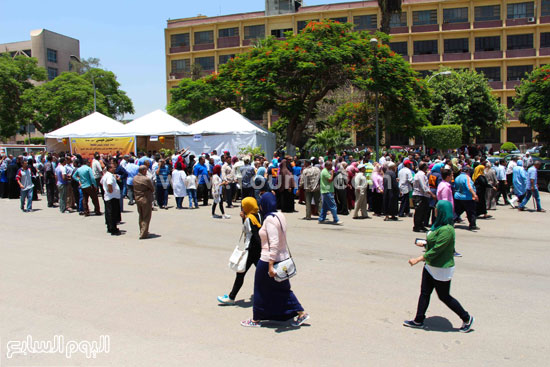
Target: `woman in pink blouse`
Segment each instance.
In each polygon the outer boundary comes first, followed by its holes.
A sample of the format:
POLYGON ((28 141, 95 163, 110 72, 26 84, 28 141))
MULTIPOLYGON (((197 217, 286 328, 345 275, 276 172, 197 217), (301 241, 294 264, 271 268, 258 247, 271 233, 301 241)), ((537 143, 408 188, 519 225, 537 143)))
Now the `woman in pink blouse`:
POLYGON ((377 216, 381 216, 382 214, 383 192, 384 191, 383 184, 383 172, 382 167, 379 163, 375 163, 373 171, 371 178, 373 182, 372 193, 373 191, 373 202, 372 202, 374 214, 377 216))
POLYGON ((454 212, 454 204, 452 188, 450 183, 452 180, 452 172, 446 168, 441 171, 442 180, 437 188, 437 201, 444 200, 451 202, 454 212))
POLYGON ((309 317, 292 291, 289 280, 278 282, 274 279, 276 273, 273 267, 275 263, 288 259, 290 255, 288 250, 286 238, 286 220, 283 214, 277 211, 276 197, 271 193, 266 193, 261 197, 260 204, 261 210, 264 221, 259 233, 261 240, 261 257, 257 264, 254 283, 253 318, 240 322, 243 327, 260 327, 262 320, 286 321, 296 317, 292 324, 294 326, 301 326, 309 317))

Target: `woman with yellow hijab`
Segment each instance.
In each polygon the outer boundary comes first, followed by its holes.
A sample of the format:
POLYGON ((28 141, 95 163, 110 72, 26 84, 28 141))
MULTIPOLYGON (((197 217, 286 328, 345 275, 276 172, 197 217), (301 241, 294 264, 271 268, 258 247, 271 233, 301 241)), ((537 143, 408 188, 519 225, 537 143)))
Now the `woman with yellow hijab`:
POLYGON ((240 215, 243 220, 243 233, 245 237, 245 246, 248 250, 248 254, 245 271, 241 273, 236 273, 236 276, 231 293, 216 297, 221 304, 235 304, 235 299, 244 282, 244 278, 248 270, 254 263, 255 267, 261 255, 261 240, 259 235, 259 231, 261 227, 261 218, 257 201, 254 197, 247 197, 242 200, 241 205, 241 211, 240 215))
POLYGON ((479 199, 476 205, 476 214, 478 218, 485 219, 492 217, 487 214, 486 190, 492 187, 485 176, 485 167, 483 164, 479 164, 475 169, 472 178, 474 182, 475 189, 479 199))

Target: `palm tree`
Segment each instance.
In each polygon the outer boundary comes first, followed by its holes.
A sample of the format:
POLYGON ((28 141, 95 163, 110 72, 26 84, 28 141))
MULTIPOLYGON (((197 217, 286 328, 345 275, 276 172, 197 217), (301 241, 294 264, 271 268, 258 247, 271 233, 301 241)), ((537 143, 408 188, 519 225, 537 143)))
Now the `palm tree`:
POLYGON ((391 29, 390 24, 392 15, 397 13, 401 13, 402 5, 402 0, 377 0, 381 11, 382 18, 381 16, 381 24, 380 31, 385 32, 383 33, 389 34, 391 29))
POLYGON ((322 131, 318 133, 312 138, 308 142, 304 148, 315 155, 320 155, 324 154, 328 151, 334 151, 338 152, 352 145, 352 141, 348 132, 344 130, 342 130, 335 128, 330 128, 322 131))

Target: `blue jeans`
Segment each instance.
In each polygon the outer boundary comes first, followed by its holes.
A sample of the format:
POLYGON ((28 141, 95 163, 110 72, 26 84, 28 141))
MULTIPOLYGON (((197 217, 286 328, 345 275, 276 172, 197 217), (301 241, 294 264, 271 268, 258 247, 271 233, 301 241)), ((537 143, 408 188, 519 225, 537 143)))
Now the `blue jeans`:
POLYGON ((159 207, 164 207, 167 205, 168 199, 168 192, 169 194, 168 188, 165 188, 162 186, 157 185, 156 188, 157 203, 159 207))
POLYGON ((519 206, 520 208, 524 208, 531 198, 531 196, 534 196, 536 203, 537 210, 541 210, 542 208, 541 209, 540 195, 538 189, 536 189, 533 191, 528 189, 525 197, 519 206))
POLYGON ((33 188, 25 190, 21 190, 20 194, 21 208, 23 210, 25 206, 25 199, 27 199, 27 203, 26 208, 27 212, 32 210, 32 202, 33 188))
POLYGON ((327 215, 328 210, 332 213, 333 219, 336 222, 340 221, 339 220, 337 213, 337 207, 335 202, 334 195, 333 193, 324 193, 326 194, 322 194, 322 207, 320 215, 318 220, 321 222, 325 220, 327 215))
POLYGON ((196 189, 195 189, 187 189, 187 191, 189 199, 189 208, 193 208, 193 202, 195 206, 196 207, 198 208, 197 191, 196 189))

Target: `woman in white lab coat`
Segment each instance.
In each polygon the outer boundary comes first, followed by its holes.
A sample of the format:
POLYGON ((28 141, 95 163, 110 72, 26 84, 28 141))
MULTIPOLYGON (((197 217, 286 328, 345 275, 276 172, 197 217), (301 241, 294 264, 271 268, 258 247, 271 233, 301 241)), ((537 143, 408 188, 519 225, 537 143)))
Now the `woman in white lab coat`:
POLYGON ((176 209, 183 209, 182 205, 183 199, 187 196, 187 192, 185 182, 186 178, 186 174, 181 163, 182 162, 176 162, 176 170, 173 171, 172 176, 172 186, 177 205, 176 209))

